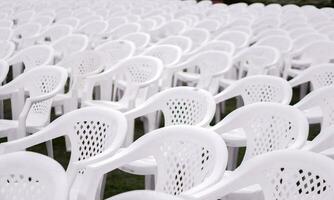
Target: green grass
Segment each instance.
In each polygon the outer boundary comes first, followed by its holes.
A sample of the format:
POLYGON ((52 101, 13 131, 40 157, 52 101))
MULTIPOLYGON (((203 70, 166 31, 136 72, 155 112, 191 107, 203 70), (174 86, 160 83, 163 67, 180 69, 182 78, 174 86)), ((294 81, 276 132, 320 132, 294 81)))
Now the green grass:
MULTIPOLYGON (((123 172, 119 170, 116 170, 108 174, 107 179, 105 193, 104 191, 105 198, 110 197, 117 194, 131 190, 144 189, 144 176, 139 176, 133 175, 123 172)), ((70 153, 65 151, 65 141, 63 137, 53 140, 54 154, 55 159, 65 168, 67 167, 70 157, 70 153)), ((224 116, 233 111, 236 107, 236 99, 226 101, 226 108, 224 116)), ((28 149, 30 151, 37 152, 42 154, 47 155, 46 150, 45 144, 41 144, 28 149)), ((139 138, 143 133, 143 127, 140 121, 136 120, 135 138, 139 138)), ((320 125, 311 125, 310 130, 309 139, 313 139, 318 133, 320 129, 320 125)), ((10 107, 10 102, 5 100, 5 118, 9 120, 11 116, 10 107)), ((246 148, 241 148, 239 152, 239 156, 238 163, 241 162, 246 148)), ((293 105, 299 98, 298 91, 295 90, 294 95, 292 102, 293 105)), ((52 119, 57 118, 52 110, 52 119)), ((0 143, 6 141, 4 140, 0 140, 0 143)))

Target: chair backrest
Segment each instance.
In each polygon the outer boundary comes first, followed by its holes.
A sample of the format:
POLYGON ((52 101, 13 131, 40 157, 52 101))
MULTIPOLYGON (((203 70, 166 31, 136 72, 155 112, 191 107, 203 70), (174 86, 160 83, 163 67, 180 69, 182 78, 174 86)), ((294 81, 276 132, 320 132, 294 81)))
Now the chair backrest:
POLYGON ((83 51, 88 47, 88 43, 89 39, 87 36, 80 34, 72 34, 67 36, 66 36, 57 40, 52 43, 52 47, 59 53, 64 57, 66 57, 79 52, 83 51))
POLYGON ((334 57, 331 52, 333 52, 334 50, 334 42, 326 41, 316 41, 318 42, 314 42, 308 45, 301 50, 301 59, 304 59, 308 61, 312 64, 320 64, 327 63, 331 62, 334 58, 334 57))
POLYGON ((186 53, 190 51, 192 47, 192 40, 190 38, 183 36, 177 35, 179 36, 170 36, 164 39, 160 40, 157 44, 163 44, 174 45, 180 47, 182 49, 183 53, 186 53))
POLYGON ((322 64, 314 66, 312 66, 299 74, 293 79, 289 81, 292 87, 293 87, 309 82, 312 84, 312 90, 316 90, 323 87, 330 86, 334 84, 334 64, 328 63, 330 64, 322 64))
POLYGON ((5 200, 26 199, 31 199, 40 200, 44 199, 55 200, 66 200, 68 195, 68 186, 66 174, 61 165, 54 160, 45 156, 36 153, 28 152, 18 152, 0 156, 0 162, 2 163, 0 167, 1 171, 0 180, 0 185, 1 189, 0 191, 1 199, 5 200))
POLYGON ((334 125, 334 117, 333 119, 334 111, 334 99, 332 95, 334 90, 334 88, 331 84, 331 86, 323 87, 313 91, 306 96, 300 101, 296 104, 294 106, 304 111, 313 108, 320 108, 322 113, 322 118, 321 127, 324 128, 334 125))
POLYGON ((244 105, 261 102, 269 102, 276 103, 289 104, 291 100, 292 96, 292 89, 288 82, 282 78, 278 77, 263 75, 255 75, 257 76, 252 76, 241 79, 228 87, 220 93, 215 96, 215 99, 217 103, 221 102, 234 97, 241 96, 244 103, 244 105))
POLYGON ((148 156, 153 156, 157 164, 156 190, 173 195, 179 195, 190 190, 201 183, 203 185, 202 189, 211 185, 221 178, 226 166, 227 160, 227 151, 225 143, 218 135, 211 131, 203 128, 192 126, 171 126, 159 129, 143 136, 136 141, 123 151, 100 163, 90 165, 86 168, 87 172, 87 176, 81 176, 78 180, 78 185, 81 189, 78 199, 94 199, 96 191, 98 187, 99 177, 106 173, 132 161, 147 157, 148 156), (146 148, 149 144, 150 148, 146 148))
POLYGON ((247 76, 263 74, 266 74, 266 71, 271 68, 278 67, 281 56, 281 53, 275 48, 268 46, 263 46, 257 45, 245 49, 236 54, 234 58, 234 64, 242 68, 243 67, 247 68, 247 76))
POLYGON ((2 59, 6 60, 14 53, 15 49, 15 44, 13 42, 9 41, 0 41, 0 59, 2 59))
POLYGON ((122 40, 127 40, 133 42, 136 48, 136 50, 140 52, 141 51, 145 49, 148 45, 150 41, 150 35, 146 33, 142 32, 136 32, 134 33, 130 33, 120 38, 122 40))
POLYGON ((12 29, 3 27, 3 29, 1 26, 0 31, 0 40, 10 40, 12 36, 13 32, 12 29))
POLYGON ((125 40, 113 40, 108 42, 107 42, 96 47, 95 50, 102 52, 107 56, 107 69, 109 69, 115 65, 117 63, 122 60, 129 58, 134 55, 136 47, 133 43, 133 42, 125 40))
POLYGON ((269 152, 284 149, 300 149, 307 141, 309 125, 307 119, 301 111, 291 106, 281 104, 264 102, 266 103, 256 103, 242 107, 234 111, 227 116, 220 122, 213 127, 212 129, 218 133, 222 134, 240 128, 245 132, 247 140, 246 150, 244 158, 244 161, 259 155, 269 152))
POLYGON ((33 45, 35 46, 28 47, 24 49, 23 49, 12 56, 12 57, 8 58, 8 62, 10 65, 23 63, 25 67, 25 71, 31 70, 37 66, 51 64, 52 60, 53 60, 54 52, 53 48, 47 45, 33 45))
POLYGON ((120 194, 109 198, 109 200, 182 200, 182 198, 173 196, 165 193, 153 191, 145 190, 136 190, 138 191, 133 191, 120 194))
POLYGON ((198 81, 197 87, 208 90, 215 94, 218 90, 218 81, 220 77, 230 69, 232 64, 230 55, 224 52, 220 51, 216 51, 210 50, 212 51, 207 51, 201 52, 188 59, 187 61, 178 65, 178 69, 193 69, 197 67, 200 72, 200 77, 198 81))
POLYGON ((170 88, 156 94, 149 98, 142 104, 136 108, 127 112, 126 114, 127 118, 132 119, 157 111, 162 111, 164 118, 164 126, 177 125, 186 125, 207 126, 211 121, 215 112, 215 102, 211 94, 205 90, 189 87, 177 87, 175 88, 170 88))
POLYGON ((332 169, 334 164, 333 160, 325 156, 318 154, 305 151, 287 150, 283 151, 274 152, 259 156, 249 161, 235 170, 228 179, 224 179, 215 185, 205 190, 194 195, 189 195, 191 198, 203 200, 214 200, 218 198, 223 197, 231 193, 252 185, 261 185, 265 200, 278 200, 276 199, 292 200, 296 199, 311 200, 315 199, 322 200, 330 200, 334 194, 333 186, 334 184, 334 174, 332 169))
POLYGON ((228 41, 233 43, 235 46, 237 50, 237 51, 247 46, 249 42, 249 37, 246 33, 239 31, 227 31, 217 36, 216 40, 224 41, 228 41))

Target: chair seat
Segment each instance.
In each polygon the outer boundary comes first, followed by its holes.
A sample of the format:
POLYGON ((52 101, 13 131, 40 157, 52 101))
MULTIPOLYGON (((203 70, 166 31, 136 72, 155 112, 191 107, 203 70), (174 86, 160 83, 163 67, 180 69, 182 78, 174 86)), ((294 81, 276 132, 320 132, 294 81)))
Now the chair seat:
MULTIPOLYGON (((10 135, 8 134, 15 134, 17 130, 18 126, 18 121, 16 120, 11 120, 1 119, 0 122, 0 138, 7 137, 10 135)), ((37 124, 28 121, 26 129, 28 133, 33 133, 38 131, 41 130, 44 125, 37 124)))
POLYGON ((156 174, 157 165, 155 159, 152 157, 148 157, 146 158, 132 162, 120 168, 121 170, 126 172, 129 173, 139 175, 152 175, 156 174))
POLYGON ((71 98, 69 95, 65 94, 60 94, 56 95, 53 99, 53 106, 60 106, 64 104, 64 100, 65 101, 71 98))
POLYGON ((1 119, 0 122, 0 138, 7 137, 9 133, 10 134, 14 134, 16 132, 18 125, 18 121, 16 120, 9 120, 1 119))
POLYGON ((232 147, 245 147, 247 142, 247 139, 246 134, 243 129, 237 129, 230 131, 221 135, 227 146, 232 147))
POLYGON ((128 110, 129 109, 127 105, 125 103, 121 102, 115 102, 99 100, 87 100, 89 101, 84 101, 82 105, 85 106, 99 106, 106 107, 121 111, 123 112, 128 110))

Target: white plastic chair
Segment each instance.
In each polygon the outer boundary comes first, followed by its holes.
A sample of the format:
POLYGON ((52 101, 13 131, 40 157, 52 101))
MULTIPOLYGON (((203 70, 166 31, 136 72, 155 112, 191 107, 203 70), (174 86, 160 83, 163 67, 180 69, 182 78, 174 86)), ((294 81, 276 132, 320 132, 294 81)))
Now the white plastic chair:
POLYGON ((87 164, 96 162, 103 159, 105 154, 110 156, 114 154, 123 144, 126 137, 126 131, 127 123, 123 114, 117 111, 109 109, 94 107, 89 108, 84 108, 73 111, 58 118, 43 129, 29 136, 16 140, 0 144, 0 150, 1 154, 24 150, 25 149, 62 136, 68 137, 71 144, 71 155, 69 163, 67 167, 67 172, 68 180, 71 185, 78 173, 85 173, 74 167, 74 163, 80 163, 87 164))
MULTIPOLYGON (((301 111, 293 107, 272 101, 275 103, 269 102, 265 102, 255 103, 239 108, 228 115, 220 122, 215 125, 212 129, 219 133, 229 147, 239 147, 246 146, 246 152, 244 157, 244 161, 255 156, 268 152, 288 148, 297 149, 302 147, 307 142, 308 130, 309 126, 306 118, 301 111)), ((229 157, 229 169, 235 169, 237 158, 237 152, 235 149, 231 149, 229 157)))
POLYGON ((230 55, 221 51, 217 51, 211 50, 207 51, 201 52, 188 59, 188 60, 180 64, 173 68, 174 72, 178 72, 176 78, 175 76, 175 81, 179 80, 181 81, 192 82, 196 82, 196 87, 210 91, 213 94, 217 94, 219 85, 219 81, 220 77, 231 69, 232 63, 230 55), (199 74, 180 72, 181 70, 188 69, 197 69, 199 70, 199 74))
POLYGON ((0 41, 0 59, 7 60, 8 60, 10 56, 12 56, 15 50, 15 44, 13 42, 7 41, 0 41))
POLYGON ((218 181, 223 173, 226 166, 226 156, 227 152, 225 144, 218 135, 206 129, 192 126, 172 126, 160 129, 147 134, 139 139, 127 148, 104 161, 91 165, 85 166, 86 173, 78 178, 74 186, 77 190, 77 194, 72 192, 71 197, 76 197, 73 199, 79 199, 86 200, 94 199, 97 191, 98 183, 99 178, 108 172, 113 170, 123 165, 142 158, 153 156, 157 164, 156 179, 156 191, 163 192, 173 195, 177 195, 190 193, 195 186, 202 184, 196 191, 210 186, 218 181), (149 144, 150 148, 146 148, 149 144))
POLYGON ((136 33, 131 33, 123 36, 123 37, 120 38, 120 40, 127 40, 133 42, 134 46, 135 44, 136 52, 137 54, 142 52, 149 44, 150 40, 150 35, 146 33, 142 32, 134 32, 136 33))
POLYGON ((269 200, 273 200, 283 198, 287 200, 302 199, 309 200, 313 199, 324 200, 330 200, 334 194, 332 185, 334 184, 334 176, 332 168, 334 163, 330 158, 314 153, 303 151, 288 150, 282 151, 274 152, 259 156, 249 161, 234 171, 227 179, 223 179, 218 183, 211 187, 197 193, 184 196, 184 198, 204 200, 215 200, 229 195, 248 186, 259 185, 262 190, 263 191, 254 196, 249 195, 244 197, 269 200))
POLYGON ((252 76, 249 76, 234 82, 227 87, 221 92, 214 96, 217 104, 221 104, 220 110, 217 110, 215 119, 217 123, 221 118, 220 114, 225 111, 225 101, 239 96, 241 97, 244 105, 260 102, 269 102, 285 104, 289 104, 291 100, 292 96, 292 89, 288 82, 278 77, 263 75, 256 75, 252 76))
POLYGON ((237 52, 244 48, 246 48, 249 42, 249 37, 246 33, 239 31, 226 31, 216 37, 216 40, 223 41, 227 41, 231 42, 235 45, 236 51, 237 52))
POLYGON ((134 191, 123 193, 107 199, 110 200, 182 200, 182 198, 170 195, 165 193, 153 191, 145 190, 136 190, 138 191, 134 191))
POLYGON ((88 50, 79 52, 70 56, 65 58, 59 65, 67 69, 70 73, 70 83, 68 92, 65 94, 60 94, 56 96, 53 102, 53 105, 56 109, 56 114, 66 113, 70 111, 74 110, 78 108, 78 104, 81 100, 84 91, 83 90, 87 76, 97 74, 101 72, 105 68, 106 64, 105 55, 100 52, 92 50, 88 50))
POLYGON ((143 102, 144 102, 149 94, 151 87, 157 87, 157 82, 161 75, 163 68, 162 62, 158 59, 153 57, 147 56, 137 56, 124 60, 111 69, 99 74, 87 77, 86 84, 84 89, 85 93, 83 103, 83 105, 90 106, 104 106, 118 110, 122 111, 126 111, 131 109, 143 102), (124 93, 122 97, 116 102, 110 101, 112 99, 104 100, 92 100, 93 90, 95 85, 101 82, 109 80, 115 80, 115 86, 114 93, 116 89, 123 89, 124 93), (121 85, 124 88, 120 88, 121 85))
POLYGON ((59 163, 47 157, 36 153, 28 152, 19 152, 0 156, 0 160, 1 164, 0 169, 2 172, 0 178, 0 185, 1 189, 0 193, 2 200, 14 200, 18 198, 29 199, 38 199, 61 200, 66 200, 68 196, 68 184, 65 171, 59 163))
POLYGON ((54 96, 62 90, 65 85, 67 78, 67 72, 60 67, 52 66, 39 66, 19 76, 12 81, 0 87, 1 99, 11 98, 12 102, 12 107, 13 119, 18 115, 18 120, 0 120, 1 128, 1 137, 6 137, 10 140, 18 138, 25 137, 27 133, 32 133, 37 131, 49 123, 51 110, 51 106, 54 96), (27 91, 29 95, 29 98, 25 100, 25 94, 27 91))
MULTIPOLYGON (((303 69, 313 65, 321 64, 325 63, 329 63, 333 60, 334 56, 330 53, 334 50, 334 42, 326 41, 318 41, 310 44, 303 48, 300 52, 300 56, 298 60, 293 60, 292 65, 293 69, 303 69)), ((293 76, 297 74, 298 74, 298 70, 292 70, 288 68, 285 73, 284 77, 293 76)))
POLYGON ((190 38, 183 36, 177 35, 179 36, 170 36, 161 40, 155 44, 160 45, 165 44, 169 45, 173 45, 178 46, 182 50, 184 54, 189 52, 191 50, 192 46, 192 40, 190 38))
MULTIPOLYGON (((318 65, 312 66, 298 74, 296 77, 289 81, 290 85, 293 87, 295 87, 306 83, 310 83, 311 85, 311 90, 316 90, 322 87, 329 86, 334 84, 334 64, 322 64, 318 65)), ((304 97, 306 94, 306 90, 307 88, 302 87, 300 91, 300 98, 304 97)), ((310 117, 313 118, 318 118, 316 117, 310 117)))
POLYGON ((108 25, 108 31, 106 32, 109 32, 117 27, 126 23, 127 23, 127 19, 124 17, 111 17, 113 18, 109 18, 107 21, 108 25))
MULTIPOLYGON (((239 79, 243 77, 246 72, 246 76, 259 75, 267 75, 272 73, 274 74, 278 74, 281 56, 281 53, 275 48, 268 46, 263 46, 257 45, 245 49, 241 51, 235 55, 233 60, 235 65, 239 70, 239 79)), ((224 83, 224 78, 220 82, 224 83)))
POLYGON ((13 32, 12 29, 8 28, 0 28, 0 40, 10 40, 12 36, 13 32))
POLYGON ((87 36, 80 34, 73 34, 66 36, 55 41, 50 45, 55 49, 55 58, 54 63, 56 63, 63 59, 72 55, 83 51, 87 49, 88 45, 89 39, 87 36))
MULTIPOLYGON (((135 108, 125 113, 128 120, 129 130, 127 144, 129 144, 133 141, 134 135, 133 127, 134 125, 134 120, 137 118, 147 116, 152 113, 157 113, 155 112, 161 111, 164 117, 164 126, 177 125, 194 125, 203 127, 208 126, 212 119, 215 111, 215 103, 212 95, 204 90, 194 88, 190 87, 177 87, 175 88, 171 88, 158 93, 149 98, 143 103, 135 108)), ((146 132, 156 129, 158 123, 154 123, 158 121, 156 116, 153 116, 152 120, 148 118, 148 122, 143 126, 148 128, 146 132)))
MULTIPOLYGON (((291 68, 291 55, 293 46, 293 42, 292 41, 289 37, 285 36, 272 36, 264 38, 263 38, 256 43, 256 45, 265 46, 267 46, 275 48, 280 52, 281 56, 280 63, 278 67, 280 72, 284 74, 285 74, 288 69, 291 68)), ((277 74, 280 75, 280 73, 277 74)))
POLYGON ((161 60, 163 64, 164 67, 161 79, 159 83, 159 87, 160 86, 162 90, 166 88, 172 87, 173 77, 173 72, 169 69, 173 69, 179 62, 181 58, 182 54, 182 50, 178 47, 174 45, 168 45, 164 44, 166 45, 155 45, 148 49, 144 51, 142 55, 150 56, 155 57, 161 60))
POLYGON ((28 47, 19 51, 7 59, 8 64, 13 66, 13 76, 14 78, 21 73, 23 68, 22 63, 26 69, 23 71, 27 71, 32 69, 36 67, 36 66, 45 65, 51 64, 53 60, 54 52, 53 48, 47 45, 33 45, 35 46, 28 47))

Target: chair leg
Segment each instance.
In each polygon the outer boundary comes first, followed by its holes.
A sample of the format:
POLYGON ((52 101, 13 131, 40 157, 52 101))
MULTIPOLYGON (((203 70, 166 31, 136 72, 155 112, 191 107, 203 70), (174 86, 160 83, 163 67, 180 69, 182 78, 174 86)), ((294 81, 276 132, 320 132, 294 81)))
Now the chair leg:
POLYGON ((154 190, 155 186, 155 176, 153 175, 146 175, 145 178, 145 189, 148 190, 154 190))
POLYGON ((217 104, 216 108, 215 117, 215 124, 216 124, 220 121, 221 117, 221 104, 217 104))
POLYGON ((53 145, 52 140, 48 140, 50 141, 46 141, 46 143, 47 153, 49 157, 54 158, 53 147, 53 145))
POLYGON ((97 193, 96 200, 103 200, 104 198, 104 194, 106 183, 107 178, 107 174, 104 174, 101 181, 99 185, 99 188, 97 193))
POLYGON ((239 148, 237 147, 228 147, 228 162, 227 169, 232 171, 233 170, 236 168, 237 164, 238 156, 239 148))
POLYGON ((308 87, 308 85, 306 84, 302 84, 300 87, 300 95, 299 99, 301 99, 306 96, 307 91, 308 87))
POLYGON ((4 107, 2 99, 0 102, 0 119, 4 119, 4 107))
POLYGON ((155 112, 153 113, 151 113, 145 116, 144 123, 144 127, 145 133, 147 133, 156 129, 156 127, 157 121, 156 123, 157 118, 156 118, 157 116, 155 112))

